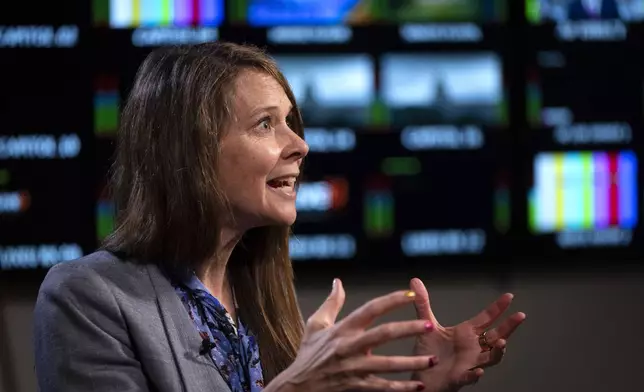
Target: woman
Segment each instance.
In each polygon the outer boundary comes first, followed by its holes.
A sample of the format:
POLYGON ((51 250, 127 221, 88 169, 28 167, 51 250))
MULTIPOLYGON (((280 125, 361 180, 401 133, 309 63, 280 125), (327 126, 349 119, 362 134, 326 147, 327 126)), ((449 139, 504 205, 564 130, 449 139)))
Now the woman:
POLYGON ((330 296, 304 326, 297 304, 288 249, 289 226, 295 221, 295 187, 308 147, 302 138, 303 126, 292 92, 273 61, 257 49, 227 43, 210 44, 157 50, 143 62, 123 112, 113 176, 113 189, 118 212, 117 225, 101 251, 51 269, 41 287, 35 311, 36 368, 40 391, 204 391, 343 391, 347 390, 448 391, 478 380, 484 367, 499 362, 508 337, 525 316, 515 314, 487 335, 478 336, 508 307, 512 296, 505 295, 477 318, 452 328, 442 328, 431 313, 427 291, 420 280, 411 281, 411 291, 400 291, 372 300, 337 324, 335 320, 345 299, 342 283, 335 279, 330 296), (416 335, 418 343, 413 356, 393 357, 371 355, 371 349, 387 341, 416 335), (391 323, 368 329, 377 317, 413 302, 418 309, 418 320, 391 323), (413 380, 389 381, 376 374, 394 371, 414 371, 413 380))

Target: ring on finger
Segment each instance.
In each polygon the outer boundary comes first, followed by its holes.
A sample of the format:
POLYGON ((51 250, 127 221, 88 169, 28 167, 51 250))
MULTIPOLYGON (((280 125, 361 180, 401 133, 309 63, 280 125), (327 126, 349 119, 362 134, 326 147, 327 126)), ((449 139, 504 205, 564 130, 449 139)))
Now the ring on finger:
POLYGON ((488 341, 486 334, 487 334, 487 330, 478 336, 478 342, 481 348, 482 352, 491 351, 493 347, 488 341))

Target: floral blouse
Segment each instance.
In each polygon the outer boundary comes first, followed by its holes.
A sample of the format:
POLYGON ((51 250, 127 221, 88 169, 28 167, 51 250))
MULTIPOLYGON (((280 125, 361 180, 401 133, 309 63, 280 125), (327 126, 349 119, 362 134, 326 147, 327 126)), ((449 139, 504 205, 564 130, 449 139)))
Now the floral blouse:
POLYGON ((261 392, 264 388, 264 382, 257 341, 239 319, 236 327, 230 315, 219 301, 211 295, 200 280, 193 274, 187 281, 174 284, 175 289, 196 327, 202 339, 210 342, 210 356, 224 379, 228 384, 232 392, 261 392))

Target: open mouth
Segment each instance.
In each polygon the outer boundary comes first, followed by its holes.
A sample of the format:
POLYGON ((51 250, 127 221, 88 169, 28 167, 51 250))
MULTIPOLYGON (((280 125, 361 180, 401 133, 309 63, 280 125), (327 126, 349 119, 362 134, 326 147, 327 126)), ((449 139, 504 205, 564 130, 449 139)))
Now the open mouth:
POLYGON ((284 196, 291 198, 295 196, 295 191, 296 177, 281 177, 283 178, 278 178, 267 181, 267 185, 269 189, 273 190, 284 196))
POLYGON ((290 178, 286 179, 277 179, 271 180, 267 182, 267 185, 272 188, 287 188, 294 189, 295 182, 295 178, 290 178))

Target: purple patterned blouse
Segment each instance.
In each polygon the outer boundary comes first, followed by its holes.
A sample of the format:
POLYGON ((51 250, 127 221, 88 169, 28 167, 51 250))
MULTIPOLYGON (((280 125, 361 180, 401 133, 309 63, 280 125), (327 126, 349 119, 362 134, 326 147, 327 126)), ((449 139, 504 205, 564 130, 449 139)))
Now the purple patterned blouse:
POLYGON ((219 301, 213 296, 209 292, 200 280, 193 274, 186 282, 174 284, 175 289, 196 327, 202 339, 210 342, 210 355, 222 376, 228 384, 232 392, 261 392, 264 388, 263 374, 259 354, 259 348, 255 338, 239 319, 237 328, 230 315, 219 301))

